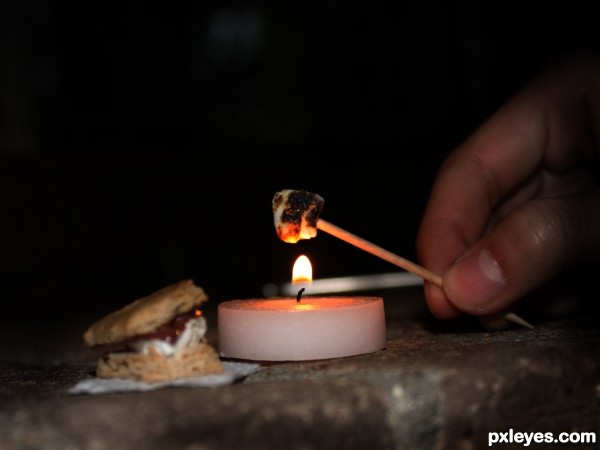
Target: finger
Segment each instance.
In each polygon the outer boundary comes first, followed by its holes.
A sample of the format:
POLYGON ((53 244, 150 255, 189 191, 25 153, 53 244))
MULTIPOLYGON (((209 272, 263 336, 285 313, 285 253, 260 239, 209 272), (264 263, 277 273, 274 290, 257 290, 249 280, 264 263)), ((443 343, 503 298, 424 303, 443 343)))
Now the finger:
POLYGON ((490 233, 481 240, 446 271, 443 277, 444 293, 451 303, 460 310, 475 315, 487 315, 500 312, 556 275, 569 264, 600 251, 600 190, 596 189, 585 193, 531 201, 509 216, 490 233))
POLYGON ((465 243, 473 243, 480 238, 486 228, 493 213, 501 207, 505 210, 514 209, 535 196, 567 194, 591 187, 591 179, 586 172, 590 166, 597 167, 594 133, 582 128, 591 121, 584 115, 589 112, 583 104, 582 94, 560 86, 546 86, 547 82, 540 81, 509 102, 488 120, 445 161, 437 175, 422 222, 424 234, 443 234, 445 238, 449 231, 458 232, 465 243), (436 227, 441 228, 445 233, 436 232, 436 227), (572 97, 565 98, 565 90, 572 97))
POLYGON ((459 309, 450 302, 441 288, 430 283, 425 283, 424 289, 426 301, 429 309, 434 316, 439 319, 451 319, 457 317, 460 313, 459 309))
MULTIPOLYGON (((593 98, 591 92, 600 88, 600 83, 586 78, 587 72, 576 68, 539 80, 503 107, 449 157, 439 170, 417 237, 417 252, 419 260, 424 266, 437 273, 442 273, 492 227, 493 220, 500 219, 531 199, 541 195, 561 195, 588 188, 594 182, 581 171, 574 171, 573 167, 580 163, 584 168, 595 167, 593 137, 589 130, 581 129, 591 121, 581 116, 588 113, 600 117, 600 105, 588 98, 586 107, 586 94, 593 98), (563 176, 568 170, 574 174, 570 177, 563 176)), ((433 315, 447 316, 451 310, 443 291, 430 288, 425 291, 433 315)))
MULTIPOLYGON (((528 144, 519 141, 524 139, 532 146, 531 139, 525 139, 521 133, 514 134, 510 132, 512 119, 510 108, 502 113, 500 117, 492 119, 487 125, 461 147, 444 163, 439 172, 423 217, 417 238, 417 251, 420 262, 433 272, 441 274, 475 242, 483 235, 502 192, 509 189, 508 184, 517 182, 518 177, 527 177, 539 161, 531 156, 535 152, 515 151, 517 162, 499 161, 494 156, 488 141, 506 148, 521 149, 528 144), (517 165, 519 169, 511 172, 506 169, 517 165), (477 152, 482 147, 484 157, 479 156, 477 152), (501 180, 507 171, 509 180, 501 180), (503 138, 495 139, 496 133, 503 138)), ((434 316, 441 318, 451 318, 457 314, 456 308, 448 299, 444 291, 428 286, 424 292, 430 309, 434 316)), ((527 113, 519 112, 518 118, 527 113)))

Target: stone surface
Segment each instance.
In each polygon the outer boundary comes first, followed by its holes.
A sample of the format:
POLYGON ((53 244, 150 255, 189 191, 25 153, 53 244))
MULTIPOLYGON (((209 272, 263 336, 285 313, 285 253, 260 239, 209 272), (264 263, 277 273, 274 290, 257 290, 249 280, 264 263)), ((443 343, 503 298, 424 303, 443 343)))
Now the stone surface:
MULTIPOLYGON (((214 388, 170 388, 152 392, 70 396, 67 389, 83 378, 93 377, 96 354, 82 347, 81 334, 88 321, 77 321, 57 327, 17 328, 4 327, 0 348, 0 450, 53 449, 157 449, 172 448, 194 450, 230 449, 398 449, 439 450, 488 448, 488 432, 571 432, 600 431, 600 332, 595 318, 576 318, 538 323, 534 330, 515 328, 499 332, 486 332, 471 321, 440 323, 415 319, 392 319, 388 323, 388 348, 372 354, 346 358, 304 362, 262 363, 260 371, 230 386, 214 388)), ((554 443, 551 448, 599 448, 599 444, 562 446, 554 443)), ((497 444, 491 448, 521 448, 522 444, 497 444)))

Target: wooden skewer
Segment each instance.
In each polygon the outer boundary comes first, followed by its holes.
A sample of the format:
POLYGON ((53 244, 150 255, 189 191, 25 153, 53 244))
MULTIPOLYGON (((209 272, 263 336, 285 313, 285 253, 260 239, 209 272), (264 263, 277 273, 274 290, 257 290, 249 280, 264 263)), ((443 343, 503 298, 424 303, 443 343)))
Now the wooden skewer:
MULTIPOLYGON (((351 233, 336 226, 320 218, 317 222, 317 228, 358 248, 408 271, 415 274, 441 288, 442 286, 442 277, 414 263, 384 249, 351 233)), ((511 312, 504 315, 505 320, 533 329, 533 325, 526 321, 516 314, 511 312)))
POLYGON ((320 218, 317 223, 317 228, 334 236, 354 246, 415 274, 439 287, 442 287, 442 277, 414 263, 388 251, 374 244, 348 232, 320 218))

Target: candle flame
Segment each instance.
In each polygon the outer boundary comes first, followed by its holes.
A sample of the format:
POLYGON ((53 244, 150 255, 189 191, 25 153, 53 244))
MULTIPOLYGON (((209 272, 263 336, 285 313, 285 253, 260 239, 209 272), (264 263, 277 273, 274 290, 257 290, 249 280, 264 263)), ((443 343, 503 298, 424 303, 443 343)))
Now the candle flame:
POLYGON ((308 284, 312 283, 312 266, 310 261, 306 255, 300 255, 296 260, 293 267, 292 276, 292 284, 308 284))

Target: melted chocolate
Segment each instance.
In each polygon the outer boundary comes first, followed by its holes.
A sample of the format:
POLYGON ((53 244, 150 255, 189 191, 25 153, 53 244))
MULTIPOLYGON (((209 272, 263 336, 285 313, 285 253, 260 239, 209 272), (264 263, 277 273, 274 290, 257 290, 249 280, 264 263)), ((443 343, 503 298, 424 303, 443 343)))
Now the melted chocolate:
POLYGON ((202 313, 200 309, 196 308, 189 312, 180 314, 179 314, 170 322, 160 326, 155 330, 149 333, 134 336, 128 339, 125 343, 125 345, 142 340, 161 340, 170 344, 174 344, 184 329, 189 320, 199 317, 202 313))

